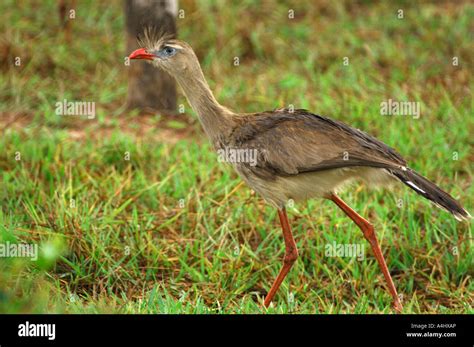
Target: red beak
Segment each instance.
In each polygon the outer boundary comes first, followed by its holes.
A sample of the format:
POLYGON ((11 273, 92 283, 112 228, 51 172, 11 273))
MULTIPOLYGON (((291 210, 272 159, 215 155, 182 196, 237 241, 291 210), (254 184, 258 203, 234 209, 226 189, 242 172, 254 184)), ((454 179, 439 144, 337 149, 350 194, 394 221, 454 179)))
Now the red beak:
POLYGON ((153 60, 153 59, 155 56, 154 55, 147 52, 144 48, 141 48, 134 51, 129 55, 129 59, 140 59, 153 60))

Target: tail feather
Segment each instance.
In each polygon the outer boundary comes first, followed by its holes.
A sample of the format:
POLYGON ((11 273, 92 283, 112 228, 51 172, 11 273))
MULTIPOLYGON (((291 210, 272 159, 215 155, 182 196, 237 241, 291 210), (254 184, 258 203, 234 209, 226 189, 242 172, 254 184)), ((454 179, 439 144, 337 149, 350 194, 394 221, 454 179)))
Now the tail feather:
POLYGON ((459 202, 432 182, 430 181, 411 169, 407 168, 406 170, 391 170, 390 172, 405 184, 420 195, 428 199, 441 208, 453 214, 454 217, 458 220, 467 220, 471 218, 471 215, 463 208, 459 202))

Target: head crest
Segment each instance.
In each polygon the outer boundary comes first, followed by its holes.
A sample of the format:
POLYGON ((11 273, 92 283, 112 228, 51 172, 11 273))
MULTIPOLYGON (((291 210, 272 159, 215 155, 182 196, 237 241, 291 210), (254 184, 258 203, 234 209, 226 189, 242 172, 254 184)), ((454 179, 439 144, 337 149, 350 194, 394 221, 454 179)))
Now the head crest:
POLYGON ((137 35, 137 40, 139 45, 144 48, 149 49, 154 49, 158 48, 165 42, 173 38, 174 34, 169 33, 162 29, 155 26, 146 26, 143 31, 143 33, 137 35))

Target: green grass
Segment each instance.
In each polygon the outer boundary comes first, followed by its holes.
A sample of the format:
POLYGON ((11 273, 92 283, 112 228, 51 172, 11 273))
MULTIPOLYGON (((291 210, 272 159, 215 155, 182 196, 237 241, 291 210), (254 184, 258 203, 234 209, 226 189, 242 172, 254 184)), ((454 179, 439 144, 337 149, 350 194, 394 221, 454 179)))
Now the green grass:
MULTIPOLYGON (((0 62, 0 105, 2 133, 0 140, 0 241, 38 243, 41 253, 37 262, 14 258, 0 258, 0 312, 141 313, 260 313, 262 299, 279 270, 284 249, 276 212, 250 191, 229 167, 218 162, 185 99, 186 115, 150 119, 122 112, 126 93, 126 75, 122 4, 110 5, 81 0, 73 27, 73 40, 67 44, 56 20, 56 1, 26 3, 19 9, 9 0, 0 4, 0 62), (97 102, 97 118, 93 120, 56 116, 53 104, 64 99, 97 102), (23 64, 16 68, 11 61, 21 55, 23 64), (18 151, 22 160, 14 160, 18 151)), ((218 100, 232 109, 249 112, 294 105, 347 122, 366 131, 399 150, 411 166, 460 199, 468 210, 473 212, 473 166, 472 31, 470 27, 474 9, 468 2, 417 5, 407 2, 320 2, 314 6, 300 2, 244 1, 239 4, 180 1, 186 17, 178 21, 179 36, 193 44, 218 100), (421 117, 380 116, 380 102, 389 99, 422 102, 421 117), (397 9, 404 8, 404 20, 397 19, 397 9), (452 66, 452 56, 459 57, 460 66, 452 66), (288 9, 295 10, 295 19, 288 20, 288 9), (240 57, 240 66, 232 65, 235 56, 240 57), (349 57, 350 66, 343 66, 343 57, 349 57)), ((341 195, 350 205, 373 222, 396 285, 403 297, 404 313, 472 313, 474 302, 473 240, 469 223, 460 223, 401 185, 392 192, 367 190, 359 185, 341 195)), ((370 249, 357 227, 329 202, 314 200, 288 210, 301 256, 283 284, 269 313, 392 313, 382 274, 370 249), (365 244, 365 260, 325 256, 325 245, 335 242, 365 244)))

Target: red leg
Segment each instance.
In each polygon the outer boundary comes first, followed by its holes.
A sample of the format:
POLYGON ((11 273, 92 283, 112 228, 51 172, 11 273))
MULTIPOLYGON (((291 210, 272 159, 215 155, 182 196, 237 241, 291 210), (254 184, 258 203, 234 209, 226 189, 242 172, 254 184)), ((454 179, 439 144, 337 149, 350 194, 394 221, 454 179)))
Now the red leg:
POLYGON ((355 222, 362 231, 365 237, 371 245, 372 249, 382 271, 388 286, 389 291, 393 299, 393 305, 396 311, 401 312, 402 306, 400 301, 395 287, 385 261, 384 257, 382 253, 375 234, 374 228, 367 220, 362 217, 350 207, 341 199, 337 195, 333 194, 329 198, 341 208, 345 213, 349 217, 355 222))
POLYGON ((285 208, 281 209, 283 210, 278 210, 278 213, 283 232, 283 234, 285 245, 285 255, 283 261, 283 265, 279 273, 266 297, 264 302, 264 306, 267 307, 269 306, 275 294, 279 288, 282 282, 288 273, 298 256, 298 251, 292 233, 288 220, 285 208))

